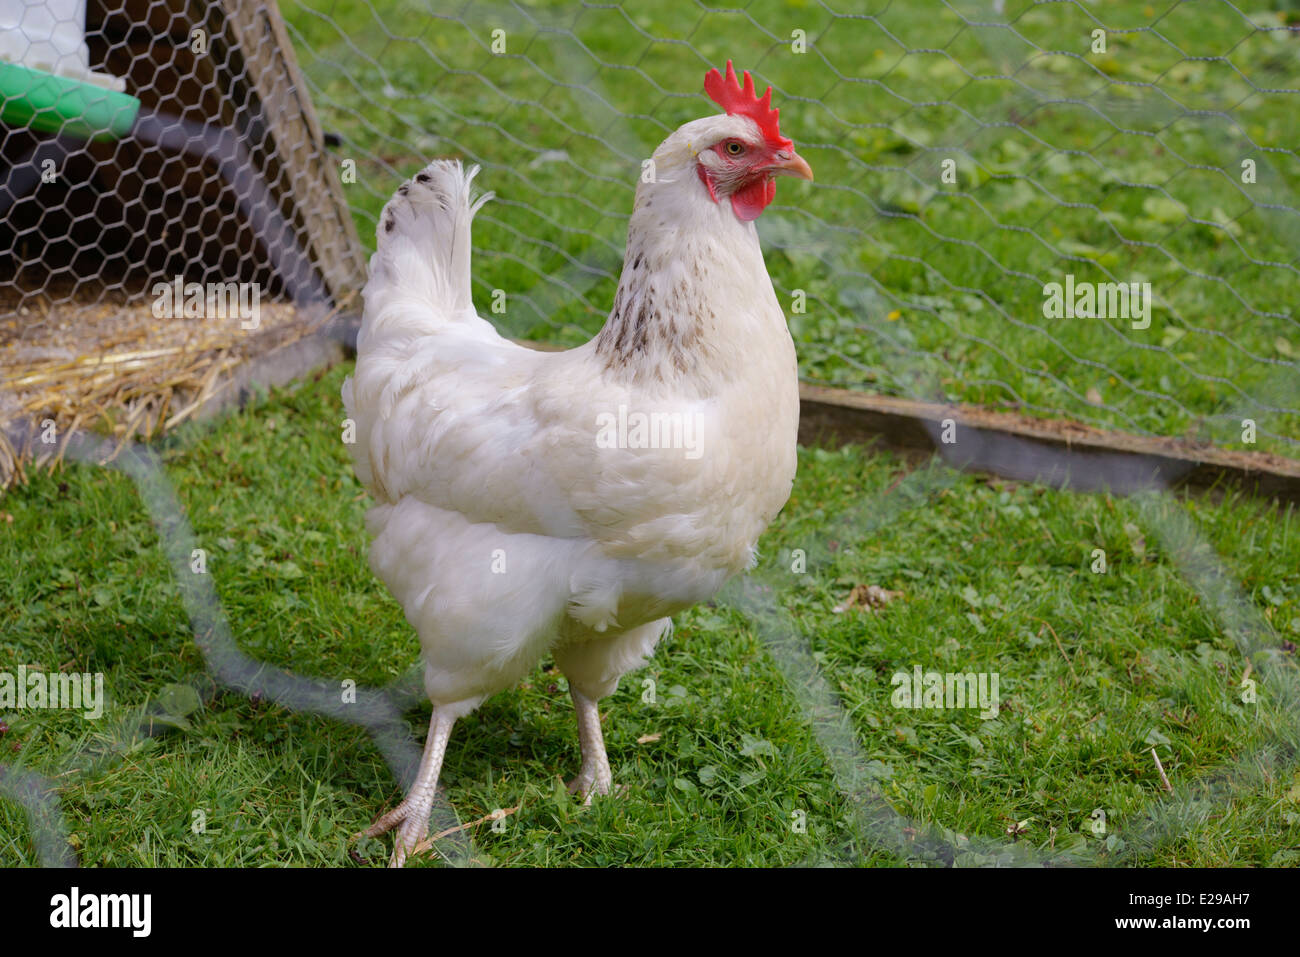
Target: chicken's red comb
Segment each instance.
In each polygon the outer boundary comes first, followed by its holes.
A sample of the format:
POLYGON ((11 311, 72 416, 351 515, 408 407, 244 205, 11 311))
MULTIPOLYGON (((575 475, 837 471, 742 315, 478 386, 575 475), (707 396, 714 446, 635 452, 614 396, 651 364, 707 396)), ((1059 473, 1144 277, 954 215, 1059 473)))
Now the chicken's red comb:
POLYGON ((748 70, 743 73, 744 84, 743 89, 737 79, 731 60, 727 60, 725 80, 715 67, 705 75, 704 89, 711 99, 724 109, 728 115, 743 115, 753 120, 770 144, 776 148, 789 149, 793 147, 793 142, 780 134, 778 123, 779 110, 771 108, 771 87, 769 86, 761 99, 757 97, 754 82, 748 70))

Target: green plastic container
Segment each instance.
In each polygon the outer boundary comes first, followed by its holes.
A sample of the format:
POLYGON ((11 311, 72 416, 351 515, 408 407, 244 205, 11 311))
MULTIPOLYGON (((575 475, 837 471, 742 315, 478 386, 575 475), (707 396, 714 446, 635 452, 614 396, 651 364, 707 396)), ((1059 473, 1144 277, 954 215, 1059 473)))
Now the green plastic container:
POLYGON ((137 98, 88 83, 0 61, 0 123, 13 127, 25 127, 39 132, 72 135, 85 139, 106 140, 122 138, 132 129, 141 105, 137 98))

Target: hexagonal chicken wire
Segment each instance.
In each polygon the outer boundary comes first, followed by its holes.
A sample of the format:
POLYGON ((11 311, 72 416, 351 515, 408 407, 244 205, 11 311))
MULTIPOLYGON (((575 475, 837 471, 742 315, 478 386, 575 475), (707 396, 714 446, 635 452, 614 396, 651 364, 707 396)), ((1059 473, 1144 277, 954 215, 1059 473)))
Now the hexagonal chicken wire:
POLYGON ((358 290, 364 276, 364 256, 275 4, 172 0, 0 0, 0 169, 0 250, 13 267, 0 269, 0 422, 52 423, 54 432, 99 424, 125 441, 176 425, 202 404, 224 373, 242 361, 305 336, 358 290))

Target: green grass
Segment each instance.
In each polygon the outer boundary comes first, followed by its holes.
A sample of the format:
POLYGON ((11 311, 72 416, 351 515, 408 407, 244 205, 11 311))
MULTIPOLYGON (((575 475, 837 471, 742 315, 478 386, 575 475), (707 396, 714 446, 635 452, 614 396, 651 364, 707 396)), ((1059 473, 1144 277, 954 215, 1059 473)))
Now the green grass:
MULTIPOLYGON (((581 809, 557 785, 578 770, 575 725, 563 678, 544 662, 518 687, 497 695, 455 729, 442 780, 462 822, 515 806, 503 832, 474 829, 478 860, 504 865, 901 863, 877 847, 842 791, 853 776, 826 756, 783 665, 794 647, 839 702, 860 750, 855 768, 918 833, 989 839, 1000 852, 965 853, 958 863, 1022 860, 1028 849, 1071 849, 1100 864, 1293 865, 1300 859, 1300 778, 1296 766, 1297 729, 1278 696, 1297 679, 1293 644, 1300 636, 1300 514, 1233 493, 1170 501, 1201 533, 1263 622, 1255 672, 1267 671, 1256 706, 1239 701, 1245 659, 1158 540, 1142 502, 980 479, 853 447, 801 450, 796 494, 765 538, 754 580, 793 633, 791 643, 770 645, 760 616, 744 615, 726 600, 679 615, 675 636, 602 707, 618 795, 581 809), (970 712, 902 711, 891 706, 890 675, 913 668, 1000 673, 1002 712, 989 722, 970 712), (904 592, 878 613, 832 610, 860 582, 904 592), (1156 745, 1176 793, 1165 798, 1149 752, 1156 745), (1091 572, 1093 548, 1107 550, 1108 573, 1091 572), (1106 812, 1106 834, 1089 829, 1096 808, 1106 812), (806 571, 791 571, 794 548, 808 554, 806 571), (655 681, 655 704, 643 701, 643 680, 655 681), (839 518, 856 507, 864 517, 858 527, 839 518), (797 811, 806 814, 806 834, 791 829, 797 811), (1005 832, 1027 821, 1015 843, 1005 832)), ((346 838, 401 797, 394 776, 364 730, 216 687, 207 672, 153 527, 130 480, 117 472, 79 464, 10 492, 0 504, 0 576, 8 598, 0 608, 0 673, 26 666, 105 673, 108 708, 99 722, 51 710, 1 713, 0 759, 53 779, 80 862, 87 865, 352 865, 346 838), (176 685, 195 688, 204 705, 180 708, 176 685)), ((417 661, 417 643, 398 608, 365 566, 364 499, 339 438, 341 369, 293 385, 210 428, 189 427, 164 447, 165 468, 202 546, 234 638, 246 655, 306 675, 376 687, 405 678, 417 661)), ((0 799, 0 865, 34 864, 36 852, 18 806, 0 799)), ((405 714, 417 743, 429 719, 427 704, 405 714)))
POLYGON ((774 85, 784 127, 817 172, 817 184, 781 183, 776 204, 758 221, 774 283, 789 308, 803 289, 808 311, 791 316, 804 378, 848 387, 1071 417, 1112 428, 1197 438, 1242 448, 1242 417, 1259 423, 1259 448, 1299 458, 1300 414, 1295 390, 1300 374, 1298 142, 1300 35, 1282 31, 1283 14, 1217 2, 1007 3, 1004 26, 988 22, 989 10, 930 0, 905 4, 754 1, 720 9, 689 2, 598 7, 540 0, 518 5, 473 4, 459 19, 412 0, 296 1, 283 6, 323 127, 343 135, 336 159, 356 163, 356 181, 344 186, 364 242, 372 244, 377 212, 399 183, 433 156, 460 156, 485 166, 480 185, 499 194, 476 221, 475 297, 486 315, 495 289, 507 293, 507 312, 493 318, 513 333, 572 345, 596 332, 610 308, 639 163, 676 125, 716 109, 700 94, 703 72, 731 57, 774 85), (1150 329, 1134 330, 1124 320, 1044 319, 1043 286, 1071 273, 1081 280, 1150 281, 1155 302, 1150 329), (1105 54, 1089 51, 1098 23, 1110 30, 1105 54), (1257 183, 1241 182, 1242 160, 1257 164, 1257 183), (806 31, 808 52, 792 52, 793 30, 806 31), (493 29, 505 30, 505 54, 491 51, 493 29), (957 183, 942 182, 942 163, 955 160, 957 183))

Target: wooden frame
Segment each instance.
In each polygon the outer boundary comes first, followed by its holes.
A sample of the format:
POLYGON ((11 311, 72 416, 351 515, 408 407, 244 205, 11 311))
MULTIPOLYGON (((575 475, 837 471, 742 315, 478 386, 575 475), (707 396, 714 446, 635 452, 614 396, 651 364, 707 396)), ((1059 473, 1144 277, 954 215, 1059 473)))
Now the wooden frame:
POLYGON ((829 439, 844 442, 880 441, 902 450, 935 451, 956 467, 993 473, 1004 477, 1087 490, 1108 489, 1120 494, 1185 484, 1206 488, 1230 480, 1257 494, 1300 503, 1300 462, 1264 452, 1232 450, 1175 439, 1108 431, 1070 421, 1034 418, 969 406, 916 401, 801 383, 800 438, 806 445, 829 439), (942 442, 944 421, 951 419, 955 426, 954 443, 942 442))

